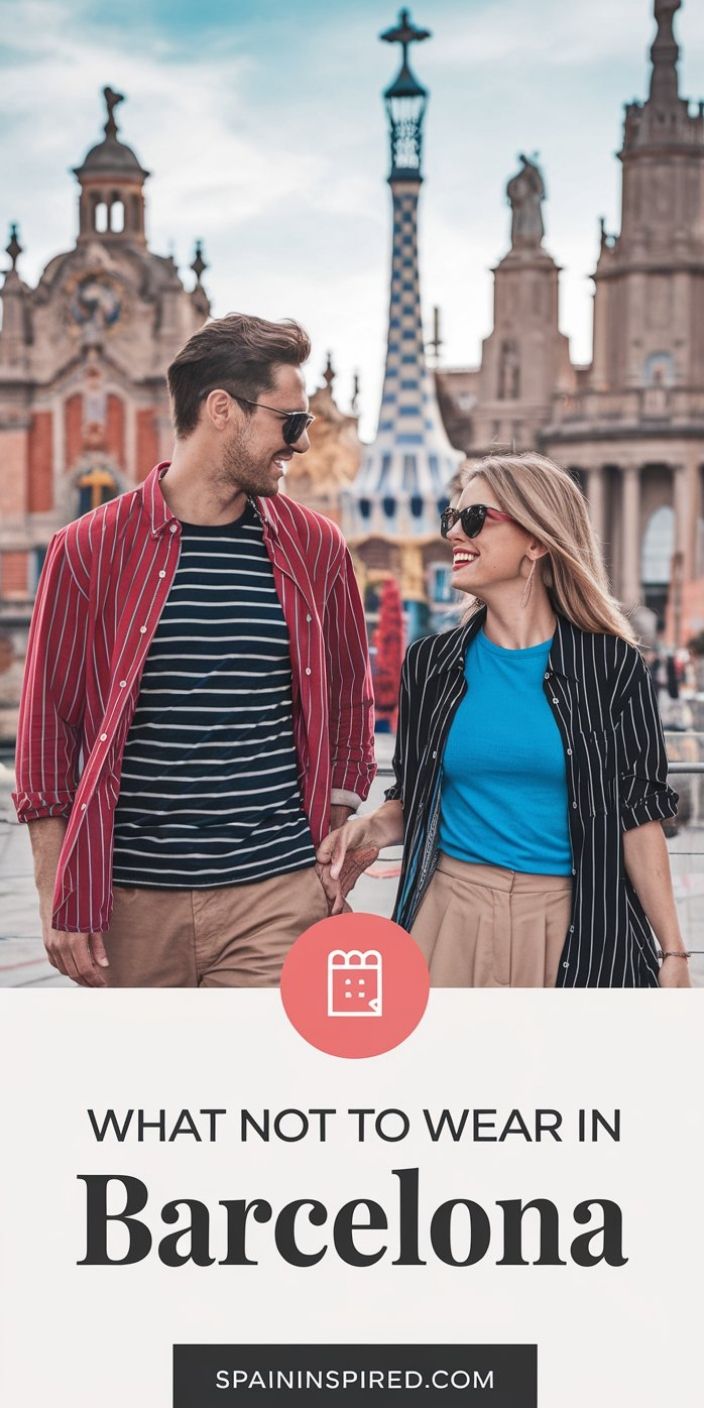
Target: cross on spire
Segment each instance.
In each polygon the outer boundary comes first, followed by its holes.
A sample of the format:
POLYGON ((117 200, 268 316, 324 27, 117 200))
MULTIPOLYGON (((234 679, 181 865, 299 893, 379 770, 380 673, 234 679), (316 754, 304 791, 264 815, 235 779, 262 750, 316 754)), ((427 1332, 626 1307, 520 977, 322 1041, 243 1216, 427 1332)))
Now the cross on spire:
POLYGON ((401 43, 403 50, 402 64, 405 68, 408 63, 408 48, 411 43, 421 41, 431 37, 430 31, 421 29, 415 26, 410 18, 410 11, 405 8, 400 11, 398 24, 383 32, 379 37, 384 41, 391 43, 401 43))

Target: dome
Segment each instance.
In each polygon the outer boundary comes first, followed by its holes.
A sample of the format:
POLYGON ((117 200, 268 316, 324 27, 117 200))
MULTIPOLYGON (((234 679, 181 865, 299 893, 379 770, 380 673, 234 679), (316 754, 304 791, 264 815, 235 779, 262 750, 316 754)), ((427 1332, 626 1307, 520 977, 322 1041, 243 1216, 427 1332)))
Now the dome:
POLYGON ((134 151, 114 136, 108 136, 101 142, 92 147, 87 154, 82 165, 74 171, 80 177, 93 174, 98 175, 133 176, 145 178, 148 174, 142 167, 134 151))

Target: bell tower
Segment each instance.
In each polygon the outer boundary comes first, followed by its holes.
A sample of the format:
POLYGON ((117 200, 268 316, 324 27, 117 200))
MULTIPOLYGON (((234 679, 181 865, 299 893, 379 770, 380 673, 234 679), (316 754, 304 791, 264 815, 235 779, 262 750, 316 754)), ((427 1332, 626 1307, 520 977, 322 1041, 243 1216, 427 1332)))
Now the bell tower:
POLYGON ((104 140, 91 148, 80 167, 73 169, 80 185, 78 245, 97 238, 111 245, 116 242, 136 244, 146 248, 144 184, 150 173, 143 169, 133 150, 119 139, 115 110, 125 97, 106 86, 103 93, 107 111, 104 140))

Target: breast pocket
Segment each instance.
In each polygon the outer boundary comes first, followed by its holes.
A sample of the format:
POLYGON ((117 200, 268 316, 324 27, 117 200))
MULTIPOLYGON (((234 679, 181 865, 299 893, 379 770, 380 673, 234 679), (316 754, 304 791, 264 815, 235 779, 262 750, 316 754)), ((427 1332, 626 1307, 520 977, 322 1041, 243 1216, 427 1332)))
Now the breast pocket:
POLYGON ((590 816, 613 812, 617 806, 618 732, 612 727, 577 734, 574 747, 575 773, 579 806, 590 816))

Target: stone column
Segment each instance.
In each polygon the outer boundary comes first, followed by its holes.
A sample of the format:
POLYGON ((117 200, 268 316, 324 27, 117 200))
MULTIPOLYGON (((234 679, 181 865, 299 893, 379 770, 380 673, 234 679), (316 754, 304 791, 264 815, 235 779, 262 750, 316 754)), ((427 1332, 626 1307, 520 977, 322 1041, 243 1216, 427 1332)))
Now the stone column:
POLYGON ((591 522, 600 543, 603 544, 605 523, 605 470, 603 466, 592 466, 586 470, 586 492, 591 522))
POLYGON ((622 484, 622 512, 621 597, 626 607, 630 608, 639 602, 641 594, 640 575, 640 554, 641 544, 640 515, 640 467, 633 465, 624 467, 621 472, 622 484))
POLYGON ((692 487, 692 478, 689 464, 678 464, 673 467, 673 504, 675 515, 675 549, 682 554, 683 581, 687 582, 693 577, 693 536, 695 516, 691 491, 692 487))

